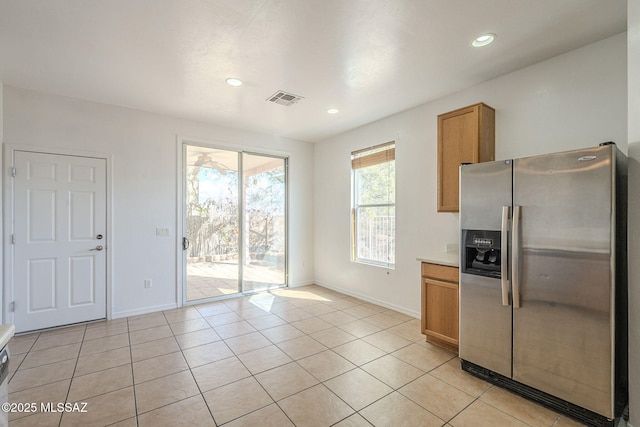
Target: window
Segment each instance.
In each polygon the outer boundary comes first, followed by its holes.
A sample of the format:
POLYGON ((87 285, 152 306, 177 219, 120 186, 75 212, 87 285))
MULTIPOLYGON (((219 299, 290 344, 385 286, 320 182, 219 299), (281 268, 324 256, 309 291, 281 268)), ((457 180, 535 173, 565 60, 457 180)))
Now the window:
POLYGON ((352 261, 393 268, 395 264, 395 141, 351 153, 352 174, 352 261))

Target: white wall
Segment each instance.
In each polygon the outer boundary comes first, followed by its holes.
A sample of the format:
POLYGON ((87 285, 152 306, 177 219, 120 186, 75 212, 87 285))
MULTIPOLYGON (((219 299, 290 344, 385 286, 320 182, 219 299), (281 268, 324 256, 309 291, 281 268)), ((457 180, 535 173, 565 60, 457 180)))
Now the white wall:
POLYGON ((320 142, 315 147, 315 278, 317 283, 367 298, 418 316, 420 308, 420 267, 415 258, 434 252, 444 252, 447 242, 458 242, 458 213, 436 213, 436 197, 437 115, 461 107, 482 101, 496 109, 496 160, 591 146, 610 140, 617 142, 622 151, 627 152, 626 35, 620 34, 430 103, 406 111, 320 142), (349 155, 351 151, 396 139, 396 212, 397 218, 396 241, 396 269, 392 271, 350 262, 350 166, 349 155))
MULTIPOLYGON (((3 140, 3 87, 4 87, 2 81, 0 81, 0 144, 3 140)), ((4 303, 3 292, 0 292, 0 321, 2 321, 4 313, 4 303)), ((0 243, 0 278, 3 277, 4 271, 3 265, 1 260, 3 259, 3 248, 0 243)), ((3 202, 0 196, 0 230, 2 227, 1 227, 3 216, 3 202)), ((0 188, 3 188, 4 175, 0 172, 0 188)), ((0 151, 0 165, 2 165, 3 163, 3 154, 1 149, 0 151)), ((0 231, 0 236, 2 236, 2 231, 0 231)), ((0 170, 2 169, 0 166, 0 170)))
POLYGON ((290 282, 291 286, 313 283, 313 146, 308 143, 161 116, 143 112, 4 86, 4 142, 8 144, 22 144, 106 153, 112 156, 112 204, 113 228, 109 245, 112 258, 113 316, 117 317, 175 306, 177 302, 176 275, 180 253, 176 245, 177 191, 177 135, 192 137, 228 146, 290 155, 290 282), (155 237, 155 227, 169 228, 171 237, 155 237), (153 287, 145 290, 143 282, 145 278, 153 279, 153 287))
POLYGON ((640 0, 628 0, 628 30, 627 34, 628 88, 628 130, 629 152, 629 315, 629 354, 631 359, 629 364, 630 390, 630 423, 634 426, 640 426, 640 362, 638 356, 640 352, 640 297, 640 266, 638 262, 640 258, 640 236, 638 232, 640 221, 640 88, 640 0))

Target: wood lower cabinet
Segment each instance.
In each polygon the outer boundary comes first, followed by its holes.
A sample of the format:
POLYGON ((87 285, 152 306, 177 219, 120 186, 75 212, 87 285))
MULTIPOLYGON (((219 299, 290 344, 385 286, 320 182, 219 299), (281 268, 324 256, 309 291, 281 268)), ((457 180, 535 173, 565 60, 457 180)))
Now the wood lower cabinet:
POLYGON ((458 268, 422 262, 422 331, 427 337, 428 342, 448 349, 456 353, 458 352, 459 321, 458 302, 458 268))

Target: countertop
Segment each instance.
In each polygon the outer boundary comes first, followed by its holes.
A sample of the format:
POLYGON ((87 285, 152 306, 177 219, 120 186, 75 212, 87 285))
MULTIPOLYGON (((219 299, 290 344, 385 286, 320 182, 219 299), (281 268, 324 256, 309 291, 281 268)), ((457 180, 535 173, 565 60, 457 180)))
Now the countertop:
POLYGON ((15 333, 15 329, 14 325, 10 324, 4 324, 0 325, 0 349, 4 348, 4 347, 14 335, 15 333))
POLYGON ((459 267, 459 254, 456 252, 440 252, 436 253, 427 254, 426 256, 417 258, 418 261, 447 266, 455 267, 459 267))
POLYGON ((442 265, 446 266, 457 267, 459 266, 459 245, 455 243, 450 243, 446 245, 446 251, 429 253, 425 256, 416 258, 418 261, 423 262, 442 265))

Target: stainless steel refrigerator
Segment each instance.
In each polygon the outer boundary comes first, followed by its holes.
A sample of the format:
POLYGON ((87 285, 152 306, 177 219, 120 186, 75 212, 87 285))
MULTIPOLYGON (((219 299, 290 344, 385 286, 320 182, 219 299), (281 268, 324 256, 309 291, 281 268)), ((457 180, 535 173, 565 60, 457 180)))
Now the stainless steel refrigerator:
POLYGON ((627 270, 626 231, 627 197, 626 158, 612 142, 593 148, 511 160, 465 165, 460 167, 460 221, 461 229, 459 354, 463 369, 593 426, 613 426, 613 419, 621 414, 627 400, 627 270))

